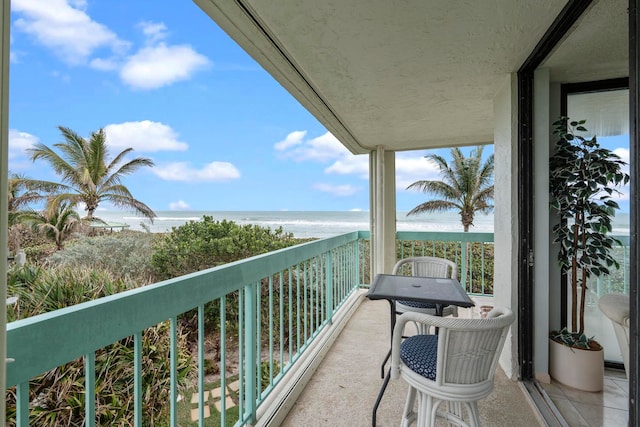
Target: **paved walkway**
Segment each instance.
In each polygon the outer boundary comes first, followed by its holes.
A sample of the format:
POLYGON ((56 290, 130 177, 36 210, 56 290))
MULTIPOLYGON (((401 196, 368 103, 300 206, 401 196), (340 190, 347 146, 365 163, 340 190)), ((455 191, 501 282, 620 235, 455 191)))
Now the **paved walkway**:
MULTIPOLYGON (((315 426, 350 427, 360 426, 367 427, 372 425, 372 409, 382 382, 380 375, 380 364, 389 349, 390 336, 389 323, 389 304, 385 301, 370 301, 365 299, 340 335, 283 423, 282 427, 311 427, 315 426)), ((519 384, 508 379, 499 368, 496 374, 494 392, 478 404, 484 427, 528 427, 542 425, 519 384)), ((399 426, 407 390, 406 384, 401 380, 391 380, 378 410, 377 426, 399 426)))

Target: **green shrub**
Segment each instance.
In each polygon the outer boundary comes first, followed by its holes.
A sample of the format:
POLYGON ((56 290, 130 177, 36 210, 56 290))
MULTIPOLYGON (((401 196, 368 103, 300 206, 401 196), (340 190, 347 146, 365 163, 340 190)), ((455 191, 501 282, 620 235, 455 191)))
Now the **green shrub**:
POLYGON ((55 243, 43 243, 32 246, 28 246, 23 248, 28 261, 35 264, 43 264, 57 249, 55 243))
MULTIPOLYGON (((155 250, 152 256, 154 275, 158 280, 168 279, 287 247, 300 243, 290 233, 284 233, 280 227, 274 231, 257 225, 239 225, 231 221, 216 221, 210 216, 203 216, 202 221, 191 221, 174 228, 155 244, 155 250)), ((238 336, 237 322, 239 311, 237 291, 226 296, 227 333, 231 336, 238 336)), ((206 329, 214 336, 220 331, 220 305, 218 300, 205 304, 204 319, 206 329)), ((195 344, 197 328, 197 310, 192 310, 180 316, 181 323, 190 333, 188 340, 195 344)), ((268 279, 263 279, 263 284, 268 283, 268 279)))
POLYGON ((91 237, 84 237, 68 244, 65 249, 52 254, 47 260, 50 265, 57 266, 67 266, 103 269, 109 271, 117 277, 139 280, 141 285, 151 283, 152 279, 151 257, 153 249, 153 242, 159 236, 149 233, 126 231, 116 233, 107 234, 91 237))
MULTIPOLYGON (((8 276, 8 295, 18 296, 17 304, 8 307, 8 321, 24 318, 120 292, 137 287, 137 283, 128 279, 116 278, 108 271, 97 269, 59 267, 46 270, 28 265, 10 270, 8 276)), ((78 426, 84 425, 84 368, 82 359, 78 359, 32 379, 29 386, 30 420, 33 425, 44 426, 57 426, 61 425, 78 426)), ((95 352, 96 379, 96 425, 124 426, 133 424, 134 391, 133 386, 134 346, 132 337, 128 337, 95 352)), ((168 322, 164 322, 144 331, 142 338, 142 379, 143 425, 162 425, 167 419, 169 404, 170 360, 170 330, 168 322)), ((188 373, 194 372, 194 363, 187 351, 185 335, 179 327, 177 335, 178 343, 177 367, 179 384, 186 385, 188 373)), ((7 390, 7 425, 15 425, 15 414, 16 408, 15 387, 7 390)))
MULTIPOLYGON (((493 243, 489 243, 473 242, 468 244, 468 259, 466 284, 467 288, 467 292, 493 294, 493 288, 494 256, 494 247, 493 243)), ((458 279, 462 281, 462 248, 460 242, 450 241, 411 241, 405 240, 396 242, 396 258, 400 259, 415 256, 433 256, 448 259, 457 263, 458 267, 458 279)))
POLYGON ((210 216, 204 215, 201 221, 190 221, 181 226, 176 227, 155 245, 152 261, 155 276, 159 281, 202 270, 227 263, 291 246, 298 243, 290 233, 284 233, 281 228, 274 230, 256 225, 239 225, 232 221, 216 221, 210 216))

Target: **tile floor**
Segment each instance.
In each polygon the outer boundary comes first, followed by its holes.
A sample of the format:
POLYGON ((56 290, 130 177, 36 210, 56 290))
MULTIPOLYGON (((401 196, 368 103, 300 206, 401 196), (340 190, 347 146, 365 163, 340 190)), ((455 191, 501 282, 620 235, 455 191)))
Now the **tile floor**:
POLYGON ((542 385, 570 427, 584 426, 591 427, 619 427, 628 425, 628 381, 623 371, 611 370, 607 369, 605 373, 604 387, 603 391, 599 393, 583 392, 563 385, 554 381, 550 384, 542 385))

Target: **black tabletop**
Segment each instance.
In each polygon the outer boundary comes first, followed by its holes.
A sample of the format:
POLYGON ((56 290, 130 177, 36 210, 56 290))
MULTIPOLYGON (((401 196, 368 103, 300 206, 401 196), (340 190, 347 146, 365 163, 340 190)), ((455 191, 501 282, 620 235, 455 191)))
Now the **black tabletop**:
POLYGON ((444 278, 436 278, 412 276, 406 276, 382 274, 376 275, 367 295, 368 299, 375 300, 383 299, 392 300, 402 300, 424 302, 447 305, 454 305, 462 307, 471 307, 475 305, 463 289, 460 284, 456 279, 444 278))

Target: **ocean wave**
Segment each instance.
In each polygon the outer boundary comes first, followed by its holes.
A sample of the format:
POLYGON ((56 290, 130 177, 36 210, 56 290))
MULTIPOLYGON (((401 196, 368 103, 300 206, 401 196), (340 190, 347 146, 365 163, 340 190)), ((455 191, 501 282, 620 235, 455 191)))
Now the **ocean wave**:
MULTIPOLYGON (((282 227, 284 231, 300 238, 324 238, 359 230, 369 230, 370 212, 310 212, 276 211, 163 211, 155 212, 159 215, 152 224, 148 219, 116 211, 102 211, 99 216, 108 222, 123 222, 129 224, 131 230, 158 232, 166 232, 189 221, 200 221, 203 215, 211 216, 218 221, 225 219, 241 225, 252 224, 273 229, 282 227)), ((407 217, 405 212, 396 212, 396 227, 398 231, 426 231, 463 232, 459 216, 452 213, 415 216, 407 217)), ((471 232, 494 232, 493 215, 478 215, 474 221, 475 226, 470 229, 471 232)), ((621 216, 614 221, 614 234, 623 235, 629 233, 627 216, 621 216)))

